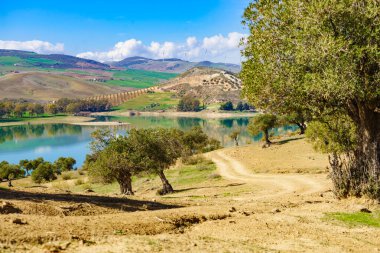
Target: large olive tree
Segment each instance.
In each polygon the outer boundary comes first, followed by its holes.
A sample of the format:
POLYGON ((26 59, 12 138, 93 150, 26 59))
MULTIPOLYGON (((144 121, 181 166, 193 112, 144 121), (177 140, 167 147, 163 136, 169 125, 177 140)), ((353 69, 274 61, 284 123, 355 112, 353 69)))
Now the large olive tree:
POLYGON ((376 198, 380 198, 380 26, 380 2, 371 0, 324 0, 258 0, 251 3, 245 10, 243 23, 248 27, 250 34, 245 43, 243 54, 246 58, 241 75, 244 87, 244 95, 258 107, 276 112, 279 106, 292 112, 299 110, 303 113, 310 114, 315 122, 320 122, 312 128, 322 135, 313 139, 323 139, 322 143, 329 146, 327 150, 333 154, 330 159, 337 194, 342 196, 353 195, 359 196, 365 194, 376 198), (354 133, 354 139, 350 134, 342 135, 342 128, 354 133), (349 149, 344 147, 345 143, 350 143, 349 149), (345 162, 338 158, 344 157, 345 162))
POLYGON ((132 129, 129 133, 128 139, 133 143, 136 144, 133 152, 136 158, 134 160, 138 165, 141 170, 158 175, 160 177, 163 187, 160 193, 162 194, 166 194, 174 192, 173 188, 166 177, 164 171, 173 165, 174 165, 178 158, 182 156, 184 149, 181 139, 183 132, 175 129, 153 128, 147 129, 132 129))

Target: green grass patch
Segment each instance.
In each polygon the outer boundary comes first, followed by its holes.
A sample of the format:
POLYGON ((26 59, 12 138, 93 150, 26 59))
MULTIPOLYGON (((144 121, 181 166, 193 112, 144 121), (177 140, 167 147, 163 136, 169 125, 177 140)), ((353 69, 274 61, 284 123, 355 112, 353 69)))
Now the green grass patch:
POLYGON ((380 228, 380 211, 375 211, 377 212, 369 213, 360 212, 350 213, 328 213, 326 214, 326 218, 330 220, 337 220, 342 222, 350 226, 367 226, 380 228))
POLYGON ((167 170, 166 172, 168 179, 173 185, 173 187, 178 186, 190 185, 199 184, 208 181, 215 180, 219 180, 219 177, 214 177, 216 170, 216 166, 211 160, 206 160, 202 162, 194 165, 184 165, 178 169, 174 170, 167 170))
POLYGON ((147 88, 158 84, 162 81, 168 80, 177 76, 177 74, 170 73, 156 72, 141 70, 137 70, 127 69, 129 70, 117 71, 112 71, 114 80, 110 80, 105 83, 117 86, 127 87, 142 88, 147 88))
POLYGON ((149 111, 164 110, 173 109, 177 106, 179 99, 174 97, 174 93, 168 92, 156 92, 154 93, 146 93, 128 101, 126 103, 114 108, 117 110, 128 110, 149 111))

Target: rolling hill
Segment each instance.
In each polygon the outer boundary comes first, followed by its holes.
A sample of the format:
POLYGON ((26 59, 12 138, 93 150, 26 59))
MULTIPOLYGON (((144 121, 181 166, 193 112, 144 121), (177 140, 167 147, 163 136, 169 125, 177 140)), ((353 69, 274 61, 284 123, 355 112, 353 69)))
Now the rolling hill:
POLYGON ((190 62, 175 58, 163 59, 152 59, 141 57, 130 57, 118 62, 111 62, 109 63, 111 66, 132 69, 144 70, 161 72, 178 73, 183 73, 194 67, 202 67, 217 68, 225 70, 236 73, 240 72, 241 67, 235 64, 221 63, 214 63, 209 61, 197 62, 190 62))
POLYGON ((62 54, 48 54, 50 55, 38 54, 33 52, 14 50, 6 50, 0 49, 0 65, 4 66, 27 67, 33 67, 59 69, 71 68, 100 69, 109 69, 111 66, 99 62, 76 57, 62 54))
POLYGON ((29 72, 27 73, 15 73, 0 77, 0 99, 8 98, 11 99, 16 99, 21 98, 36 101, 50 101, 62 98, 85 98, 91 96, 102 94, 109 94, 132 90, 131 88, 125 88, 114 86, 110 86, 93 82, 89 82, 68 76, 59 75, 50 73, 29 72))
POLYGON ((231 101, 235 103, 242 100, 240 97, 241 89, 241 81, 234 73, 223 70, 204 67, 196 67, 189 70, 175 78, 170 80, 161 86, 161 90, 173 92, 180 96, 189 95, 202 99, 207 104, 231 101))

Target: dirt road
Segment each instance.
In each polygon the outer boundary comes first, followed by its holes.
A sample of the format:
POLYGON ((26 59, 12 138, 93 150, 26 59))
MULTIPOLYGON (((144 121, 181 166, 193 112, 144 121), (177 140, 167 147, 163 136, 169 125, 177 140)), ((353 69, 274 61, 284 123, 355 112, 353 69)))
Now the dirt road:
POLYGON ((212 159, 217 166, 222 177, 229 179, 256 185, 261 189, 259 196, 255 196, 254 199, 271 199, 276 197, 278 198, 288 194, 303 194, 305 195, 329 190, 329 184, 325 176, 310 174, 302 175, 304 174, 255 174, 249 171, 243 164, 227 155, 224 150, 220 150, 207 154, 208 158, 212 159))

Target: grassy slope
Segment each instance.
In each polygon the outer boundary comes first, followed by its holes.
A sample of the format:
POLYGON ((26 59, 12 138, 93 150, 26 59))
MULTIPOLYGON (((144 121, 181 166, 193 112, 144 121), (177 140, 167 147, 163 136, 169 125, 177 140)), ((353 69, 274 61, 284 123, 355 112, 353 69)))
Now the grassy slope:
POLYGON ((113 71, 113 76, 114 80, 107 81, 108 84, 119 86, 128 87, 141 88, 145 88, 153 86, 159 83, 164 80, 168 80, 177 76, 177 74, 168 73, 156 72, 141 70, 135 70, 129 69, 131 70, 117 71, 113 71))
POLYGON ((174 108, 177 106, 179 100, 177 98, 173 98, 173 93, 167 92, 157 92, 153 93, 147 93, 130 100, 123 104, 115 108, 115 109, 123 111, 126 110, 151 111, 160 110, 166 110, 174 108))
MULTIPOLYGON (((216 166, 212 161, 204 159, 197 159, 193 165, 186 165, 182 164, 180 165, 165 171, 166 176, 175 189, 180 189, 186 187, 198 185, 204 183, 215 182, 221 178, 216 173, 216 166)), ((119 186, 116 182, 111 184, 92 183, 88 182, 87 174, 81 175, 76 171, 72 171, 70 172, 66 172, 60 175, 58 179, 52 182, 43 184, 45 186, 63 190, 68 190, 74 192, 82 192, 87 189, 91 189, 97 193, 102 194, 111 194, 119 192, 119 186)), ((151 188, 153 187, 159 189, 161 186, 161 181, 156 175, 145 175, 143 176, 133 178, 133 183, 135 190, 145 190, 145 188, 151 188)), ((36 185, 36 184, 32 182, 30 177, 22 179, 14 180, 13 185, 20 187, 30 187, 36 185)), ((6 182, 3 182, 0 186, 6 188, 6 182)))
MULTIPOLYGON (((13 71, 34 71, 58 73, 62 74, 63 73, 68 72, 87 75, 94 76, 98 75, 85 70, 81 70, 48 68, 46 66, 50 65, 59 64, 60 62, 48 59, 42 58, 29 58, 24 59, 19 57, 11 56, 0 56, 0 75, 13 71), (15 66, 16 63, 19 66, 15 66)), ((111 70, 112 74, 113 80, 106 81, 108 85, 116 86, 138 88, 138 89, 150 87, 160 83, 161 82, 173 78, 178 74, 157 72, 141 70, 134 70, 111 70)), ((107 73, 109 71, 103 70, 107 73)))

